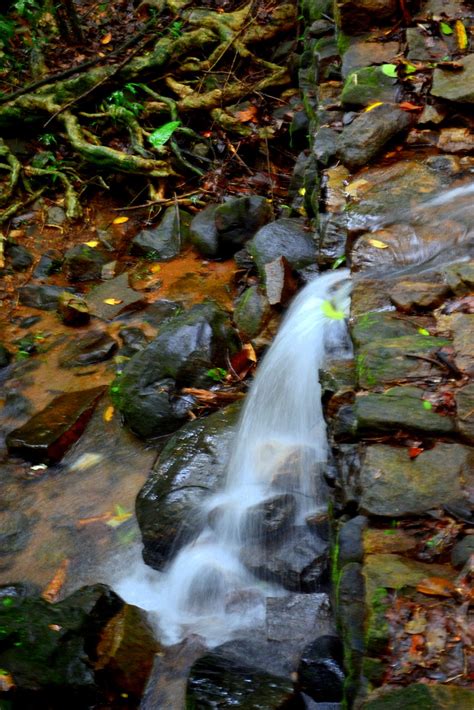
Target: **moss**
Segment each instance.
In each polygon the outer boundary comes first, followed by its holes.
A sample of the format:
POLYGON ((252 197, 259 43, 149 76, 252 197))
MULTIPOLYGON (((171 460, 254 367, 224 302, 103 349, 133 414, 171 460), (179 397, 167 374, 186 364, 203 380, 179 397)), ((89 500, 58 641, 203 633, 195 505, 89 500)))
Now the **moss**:
POLYGON ((371 599, 367 601, 367 606, 368 612, 365 639, 368 652, 377 653, 383 652, 387 644, 389 637, 389 626, 386 617, 386 612, 390 605, 390 599, 386 587, 378 587, 373 593, 371 599))
POLYGON ((347 51, 350 45, 351 41, 349 36, 345 34, 342 30, 338 29, 336 37, 338 51, 341 56, 347 51))

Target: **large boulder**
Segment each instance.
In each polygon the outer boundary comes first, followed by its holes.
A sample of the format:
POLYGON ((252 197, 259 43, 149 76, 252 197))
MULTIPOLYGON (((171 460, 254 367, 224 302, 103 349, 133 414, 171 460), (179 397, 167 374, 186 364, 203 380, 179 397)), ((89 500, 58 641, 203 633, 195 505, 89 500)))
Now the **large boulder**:
POLYGON ((187 212, 171 205, 164 213, 163 217, 158 225, 150 229, 146 229, 139 232, 132 240, 132 253, 156 261, 165 261, 171 259, 179 254, 184 243, 188 240, 189 234, 189 227, 191 220, 191 215, 187 212))
POLYGON ((262 280, 265 280, 265 266, 283 256, 293 268, 298 269, 315 263, 317 254, 316 243, 313 235, 305 229, 304 223, 297 219, 281 218, 262 227, 247 245, 247 249, 253 258, 262 280))
POLYGON ((198 533, 205 522, 198 511, 199 504, 223 484, 229 452, 241 404, 235 403, 205 418, 196 420, 185 425, 169 441, 163 450, 157 464, 137 497, 136 512, 141 531, 144 548, 143 555, 146 563, 157 569, 162 569, 170 554, 198 533))
POLYGON ((172 317, 162 324, 159 334, 147 347, 132 358, 112 387, 112 394, 129 428, 142 438, 151 438, 172 432, 186 421, 190 403, 177 392, 178 388, 190 386, 202 386, 210 382, 206 375, 208 370, 217 366, 227 367, 227 356, 237 349, 237 338, 230 324, 228 315, 211 301, 195 306, 188 311, 172 317))

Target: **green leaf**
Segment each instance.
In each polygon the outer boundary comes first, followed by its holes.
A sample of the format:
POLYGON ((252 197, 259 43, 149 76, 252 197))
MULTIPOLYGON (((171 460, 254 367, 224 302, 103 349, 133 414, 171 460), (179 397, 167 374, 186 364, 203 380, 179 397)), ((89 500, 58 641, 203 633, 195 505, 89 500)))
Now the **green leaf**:
POLYGON ((341 255, 335 259, 331 267, 332 270, 334 270, 338 268, 338 267, 346 261, 346 255, 342 254, 344 255, 341 255))
POLYGON ((450 35, 453 33, 453 29, 445 22, 440 22, 440 26, 441 32, 445 35, 450 35))
POLYGON ((153 146, 153 147, 158 148, 164 145, 171 137, 177 128, 181 125, 181 121, 172 121, 165 124, 158 128, 150 135, 148 139, 153 146))
POLYGON ((423 403, 423 408, 428 411, 432 409, 433 406, 432 403, 427 400, 424 400, 423 403))
POLYGON ((223 368, 217 367, 218 368, 213 368, 207 371, 206 375, 213 380, 218 382, 222 381, 226 377, 228 373, 226 372, 228 371, 223 368))
POLYGON ((408 63, 407 63, 405 64, 404 65, 404 71, 406 75, 411 74, 417 71, 417 67, 412 64, 408 63))
POLYGON ((331 301, 326 300, 322 302, 321 309, 325 316, 331 319, 338 320, 344 320, 345 316, 344 312, 335 308, 331 301))
POLYGON ((429 336, 430 334, 430 333, 427 329, 423 328, 419 327, 421 328, 418 328, 418 333, 424 336, 429 336))
POLYGON ((397 66, 394 64, 384 64, 382 65, 381 66, 381 71, 386 75, 392 78, 398 78, 397 70, 397 66))

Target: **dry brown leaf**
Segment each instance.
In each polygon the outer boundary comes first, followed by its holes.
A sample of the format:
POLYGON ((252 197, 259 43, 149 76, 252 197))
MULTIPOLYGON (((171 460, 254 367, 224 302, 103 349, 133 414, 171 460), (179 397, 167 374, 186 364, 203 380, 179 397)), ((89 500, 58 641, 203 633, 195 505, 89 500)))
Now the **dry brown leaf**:
POLYGON ((257 114, 257 107, 253 105, 244 110, 239 111, 235 114, 235 118, 240 122, 244 123, 245 122, 255 121, 257 114))
POLYGON ((430 595, 447 597, 451 597, 456 590, 455 586, 451 581, 438 577, 429 577, 420 581, 415 589, 423 594, 430 595))
POLYGON ((101 44, 106 45, 110 43, 112 39, 112 33, 110 32, 100 39, 101 44))
POLYGON ((41 597, 46 601, 51 603, 55 602, 58 598, 67 576, 67 572, 70 564, 69 559, 65 558, 56 571, 52 579, 42 592, 41 597))

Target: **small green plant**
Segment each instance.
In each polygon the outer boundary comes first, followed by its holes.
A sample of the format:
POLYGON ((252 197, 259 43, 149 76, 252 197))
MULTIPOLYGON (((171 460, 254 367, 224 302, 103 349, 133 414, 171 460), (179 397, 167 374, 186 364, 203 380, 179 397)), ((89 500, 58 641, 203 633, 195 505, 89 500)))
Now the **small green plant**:
POLYGON ((174 21, 171 25, 169 29, 169 33, 172 37, 176 39, 180 37, 182 34, 183 26, 183 22, 181 21, 174 21))
MULTIPOLYGON (((136 117, 143 111, 144 107, 141 103, 131 100, 127 95, 127 90, 116 90, 107 97, 105 101, 105 106, 112 107, 110 106, 125 108, 136 117)), ((135 90, 131 91, 129 87, 128 91, 133 94, 136 93, 135 90)), ((130 87, 132 85, 126 85, 130 87)))
POLYGON ((219 367, 213 368, 207 371, 206 374, 209 378, 217 382, 221 382, 227 377, 228 373, 226 369, 219 367))
POLYGON ((58 141, 57 142, 57 137, 52 133, 43 133, 39 138, 39 140, 42 144, 43 145, 47 147, 52 147, 57 145, 58 141))

